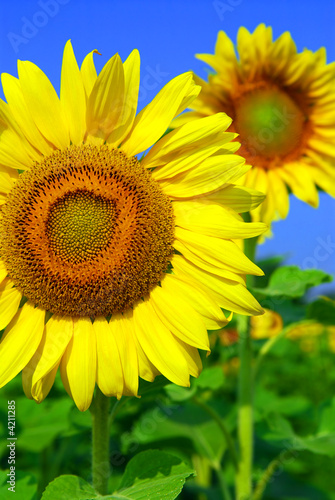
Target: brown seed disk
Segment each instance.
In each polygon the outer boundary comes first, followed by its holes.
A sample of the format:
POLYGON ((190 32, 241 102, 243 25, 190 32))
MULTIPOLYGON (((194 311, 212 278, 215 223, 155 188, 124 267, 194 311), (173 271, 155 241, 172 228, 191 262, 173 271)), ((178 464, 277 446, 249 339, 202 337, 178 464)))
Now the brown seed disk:
POLYGON ((105 316, 126 310, 158 284, 168 266, 173 251, 174 229, 174 219, 172 205, 169 199, 136 158, 128 158, 122 151, 103 146, 84 145, 79 147, 73 146, 64 151, 58 151, 22 174, 9 195, 6 203, 3 207, 0 225, 0 254, 16 287, 35 304, 53 313, 65 316, 105 316))

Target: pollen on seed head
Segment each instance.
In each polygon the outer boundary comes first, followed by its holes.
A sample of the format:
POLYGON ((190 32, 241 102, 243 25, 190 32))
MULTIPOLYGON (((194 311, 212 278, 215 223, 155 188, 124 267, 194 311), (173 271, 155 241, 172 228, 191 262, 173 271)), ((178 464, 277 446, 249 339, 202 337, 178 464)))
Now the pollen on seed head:
POLYGON ((128 158, 123 152, 104 146, 85 145, 80 147, 72 146, 64 151, 58 151, 21 175, 2 209, 2 217, 0 223, 0 252, 10 277, 18 289, 35 304, 51 312, 66 316, 104 316, 126 310, 159 283, 173 253, 174 220, 171 202, 150 175, 135 158, 128 158))

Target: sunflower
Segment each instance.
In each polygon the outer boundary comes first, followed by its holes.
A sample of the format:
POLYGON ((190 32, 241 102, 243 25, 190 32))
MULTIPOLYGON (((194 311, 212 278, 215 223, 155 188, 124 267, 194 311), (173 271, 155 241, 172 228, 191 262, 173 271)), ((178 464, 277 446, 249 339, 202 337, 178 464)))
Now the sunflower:
POLYGON ((252 34, 242 26, 239 30, 237 40, 238 57, 232 42, 223 31, 219 32, 214 54, 197 54, 198 58, 210 65, 216 73, 210 74, 207 82, 195 76, 195 80, 202 88, 199 98, 192 102, 191 111, 176 119, 175 127, 192 119, 208 116, 218 112, 226 112, 233 120, 229 130, 238 133, 242 146, 239 152, 252 167, 241 180, 244 185, 264 192, 267 196, 266 201, 251 214, 254 220, 263 220, 268 223, 275 219, 287 217, 289 209, 289 190, 298 198, 314 207, 318 207, 318 192, 316 186, 335 197, 335 63, 326 64, 326 55, 324 47, 314 53, 309 50, 298 52, 289 32, 283 33, 276 41, 272 42, 272 29, 261 23, 252 34))
POLYGON ((247 315, 262 314, 262 309, 245 287, 245 274, 263 274, 259 268, 248 260, 232 240, 256 236, 265 230, 262 223, 246 224, 236 212, 249 211, 265 198, 260 194, 232 183, 247 170, 244 159, 235 154, 234 134, 225 131, 232 121, 223 113, 196 120, 164 135, 172 119, 189 105, 199 92, 190 72, 172 79, 141 112, 136 115, 139 86, 139 53, 135 49, 123 64, 118 54, 109 60, 97 77, 93 59, 94 51, 87 55, 79 69, 69 41, 65 47, 62 67, 60 98, 43 72, 31 62, 18 62, 18 79, 7 74, 1 75, 6 102, 0 100, 0 190, 1 194, 0 245, 0 329, 5 329, 0 346, 0 386, 4 385, 22 370, 24 390, 27 396, 41 403, 53 385, 58 367, 65 388, 81 411, 89 408, 96 383, 106 396, 137 395, 139 376, 151 382, 160 373, 176 384, 188 387, 190 375, 197 376, 202 368, 198 349, 209 351, 208 330, 220 329, 228 320, 222 309, 247 315), (149 149, 139 162, 136 155, 149 149))

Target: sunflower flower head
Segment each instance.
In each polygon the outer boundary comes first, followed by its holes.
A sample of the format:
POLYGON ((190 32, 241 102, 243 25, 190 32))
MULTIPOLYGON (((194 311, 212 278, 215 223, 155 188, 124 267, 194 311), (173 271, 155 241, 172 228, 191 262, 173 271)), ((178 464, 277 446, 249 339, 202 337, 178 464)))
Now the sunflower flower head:
POLYGON ((335 63, 326 64, 326 55, 324 47, 315 52, 305 49, 299 54, 289 32, 284 33, 273 42, 271 28, 261 24, 251 34, 244 26, 238 31, 236 52, 233 43, 223 31, 219 32, 214 54, 197 54, 198 58, 211 66, 216 73, 210 75, 207 82, 195 76, 195 80, 203 89, 191 106, 192 110, 176 119, 175 127, 190 120, 211 115, 218 112, 226 112, 233 120, 229 130, 238 133, 242 146, 238 152, 253 167, 239 180, 243 185, 259 190, 267 195, 265 202, 252 213, 253 220, 262 220, 269 224, 275 219, 287 217, 289 209, 289 191, 303 201, 314 207, 318 206, 318 187, 335 197, 335 89, 334 85, 335 63))
POLYGON ((262 274, 261 270, 247 259, 234 240, 256 236, 266 230, 266 224, 257 222, 246 224, 238 214, 253 209, 261 203, 265 196, 248 188, 235 185, 235 181, 250 169, 236 152, 235 134, 225 131, 232 121, 223 113, 197 119, 163 135, 174 118, 189 106, 200 90, 189 72, 172 79, 141 112, 136 115, 139 85, 139 54, 135 49, 123 64, 118 54, 111 58, 97 76, 91 51, 79 68, 70 41, 65 46, 62 68, 60 98, 43 72, 31 62, 18 62, 18 78, 2 74, 2 82, 7 102, 0 101, 0 329, 4 330, 0 346, 0 386, 4 385, 22 371, 24 392, 40 403, 49 392, 59 368, 64 386, 80 410, 87 410, 96 384, 106 396, 137 395, 139 376, 151 382, 160 373, 176 384, 189 386, 189 377, 200 374, 201 362, 198 350, 210 351, 207 330, 219 330, 229 321, 223 310, 250 315, 262 314, 262 309, 245 287, 245 274, 262 274), (149 149, 140 162, 136 155, 149 149))

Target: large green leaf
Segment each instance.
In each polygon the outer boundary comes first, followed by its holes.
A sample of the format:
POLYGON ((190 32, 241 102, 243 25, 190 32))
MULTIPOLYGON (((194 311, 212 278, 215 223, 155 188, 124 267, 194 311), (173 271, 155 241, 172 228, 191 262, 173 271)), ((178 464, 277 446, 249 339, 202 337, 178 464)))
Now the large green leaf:
POLYGON ((81 478, 76 476, 66 475, 58 477, 48 485, 42 496, 42 500, 115 500, 119 499, 128 500, 145 500, 149 499, 174 500, 180 493, 187 478, 195 472, 179 458, 157 450, 148 450, 138 454, 128 463, 120 485, 117 491, 112 494, 102 496, 96 492, 92 486, 81 478))
POLYGON ((42 496, 42 500, 91 500, 99 498, 103 498, 97 494, 91 485, 81 478, 76 476, 70 475, 64 475, 58 477, 48 485, 42 496))
POLYGON ((258 296, 263 297, 269 296, 272 297, 278 296, 290 298, 297 298, 302 297, 309 288, 315 286, 332 281, 332 277, 320 270, 315 269, 303 270, 295 266, 285 266, 279 268, 274 271, 270 278, 268 286, 264 288, 254 288, 253 290, 258 296))
POLYGON ((178 496, 182 489, 187 477, 195 472, 179 458, 157 450, 148 450, 138 454, 128 463, 118 491, 113 494, 112 498, 119 499, 145 500, 150 499, 173 500, 178 496))

